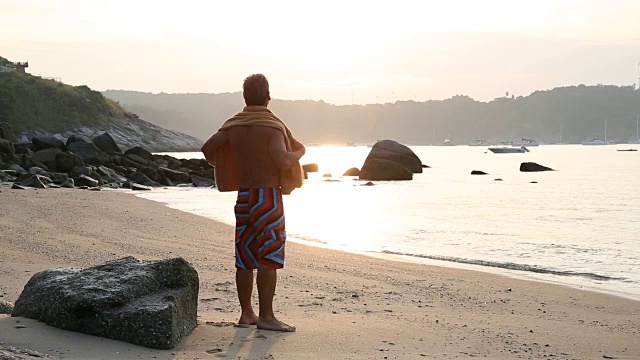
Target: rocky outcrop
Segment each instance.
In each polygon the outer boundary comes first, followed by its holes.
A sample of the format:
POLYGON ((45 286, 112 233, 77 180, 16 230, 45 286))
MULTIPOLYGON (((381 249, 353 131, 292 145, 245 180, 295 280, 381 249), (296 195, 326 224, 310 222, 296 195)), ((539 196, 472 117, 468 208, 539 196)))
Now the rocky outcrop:
POLYGON ((472 170, 471 173, 471 175, 487 175, 487 173, 483 171, 479 170, 472 170))
POLYGON ((359 179, 364 180, 371 180, 375 181, 386 180, 412 180, 413 174, 412 172, 402 165, 392 161, 381 159, 371 159, 366 161, 361 170, 360 169, 359 179))
POLYGON ((520 171, 523 172, 533 172, 550 171, 554 171, 554 170, 548 167, 543 166, 533 162, 522 162, 520 166, 520 171))
POLYGON ((93 140, 83 135, 72 135, 64 142, 55 138, 45 136, 35 137, 31 143, 8 144, 21 150, 15 154, 1 154, 0 168, 3 172, 1 181, 16 181, 15 189, 62 187, 71 188, 75 186, 93 188, 100 186, 107 186, 111 188, 148 189, 148 186, 173 186, 181 184, 191 184, 198 187, 215 187, 214 168, 203 159, 177 159, 167 155, 154 155, 148 150, 139 146, 132 147, 123 153, 109 133, 102 133, 93 140), (22 176, 26 174, 41 176, 40 177, 22 176), (131 183, 137 183, 145 186, 135 186, 131 183))
POLYGON ((158 349, 169 349, 174 347, 181 338, 189 334, 197 325, 197 310, 199 285, 198 274, 190 264, 181 258, 158 261, 140 261, 130 256, 85 269, 68 268, 47 270, 35 274, 27 283, 15 304, 12 315, 35 319, 62 329, 119 340, 158 349))
POLYGON ((383 140, 377 142, 372 148, 365 161, 365 165, 370 160, 375 159, 379 159, 391 161, 399 164, 403 166, 413 173, 422 173, 423 169, 421 160, 418 157, 410 148, 395 141, 391 140, 383 140))
POLYGON ((37 136, 46 136, 56 138, 63 142, 75 135, 74 140, 85 138, 94 139, 95 146, 110 154, 113 144, 108 145, 100 139, 95 139, 107 131, 119 149, 126 149, 139 146, 153 152, 192 151, 199 151, 203 141, 194 137, 178 132, 166 129, 142 120, 131 117, 126 119, 111 119, 109 126, 94 127, 86 126, 77 127, 61 132, 54 133, 40 129, 26 131, 20 134, 16 142, 31 142, 31 139, 37 136))

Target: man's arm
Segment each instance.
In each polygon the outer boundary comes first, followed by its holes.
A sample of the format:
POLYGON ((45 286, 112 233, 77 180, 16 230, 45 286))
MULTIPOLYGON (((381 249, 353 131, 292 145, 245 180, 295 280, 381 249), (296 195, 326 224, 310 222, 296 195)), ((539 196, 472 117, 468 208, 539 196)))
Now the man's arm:
POLYGON ((295 150, 291 152, 287 151, 286 146, 285 138, 283 133, 277 130, 274 130, 269 142, 269 150, 278 168, 282 170, 288 169, 294 166, 295 163, 305 154, 306 150, 302 144, 296 140, 292 146, 295 150))
POLYGON ((215 166, 216 156, 216 151, 218 147, 219 147, 229 140, 228 135, 226 131, 218 131, 211 136, 203 145, 201 149, 207 161, 213 166, 215 166))

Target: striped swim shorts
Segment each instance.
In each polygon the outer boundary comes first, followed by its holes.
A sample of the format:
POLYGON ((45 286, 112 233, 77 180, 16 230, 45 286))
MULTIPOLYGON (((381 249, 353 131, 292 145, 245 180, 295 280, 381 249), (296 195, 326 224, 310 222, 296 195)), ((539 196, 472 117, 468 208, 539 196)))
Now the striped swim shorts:
POLYGON ((281 192, 280 188, 241 188, 238 192, 237 202, 234 209, 236 220, 235 243, 235 264, 237 269, 281 269, 284 265, 286 232, 285 231, 285 219, 281 192))

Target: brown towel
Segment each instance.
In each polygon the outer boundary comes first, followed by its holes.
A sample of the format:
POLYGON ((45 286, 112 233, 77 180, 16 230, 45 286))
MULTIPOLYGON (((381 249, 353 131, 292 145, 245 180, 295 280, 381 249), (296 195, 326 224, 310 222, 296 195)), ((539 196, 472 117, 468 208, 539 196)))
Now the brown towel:
MULTIPOLYGON (((291 132, 282 120, 281 120, 266 107, 262 106, 246 106, 242 111, 226 121, 219 130, 222 131, 239 126, 268 126, 282 131, 285 136, 286 147, 287 151, 292 151, 291 145, 293 137, 291 132)), ((223 146, 219 147, 216 153, 216 167, 215 171, 216 179, 216 183, 219 191, 237 191, 239 187, 238 182, 238 168, 229 143, 225 143, 223 146)), ((292 168, 281 171, 281 189, 283 194, 290 194, 294 189, 302 186, 304 176, 302 168, 298 161, 292 168)))

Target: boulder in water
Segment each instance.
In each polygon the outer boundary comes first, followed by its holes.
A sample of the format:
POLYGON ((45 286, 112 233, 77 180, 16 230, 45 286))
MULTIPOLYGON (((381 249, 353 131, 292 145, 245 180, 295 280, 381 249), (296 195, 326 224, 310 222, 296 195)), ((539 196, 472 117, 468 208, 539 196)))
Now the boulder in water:
POLYGON ((371 180, 375 181, 386 180, 412 180, 413 173, 402 165, 392 161, 380 159, 371 159, 366 161, 361 170, 359 175, 359 179, 364 180, 371 180))
POLYGON ((523 172, 533 172, 550 171, 554 171, 554 170, 548 167, 543 166, 533 162, 522 162, 520 166, 520 171, 523 172))
POLYGON ((410 148, 395 141, 391 140, 383 140, 377 142, 372 148, 365 160, 365 165, 369 160, 376 159, 381 159, 395 162, 403 166, 413 173, 422 173, 423 169, 421 160, 417 156, 410 148))

